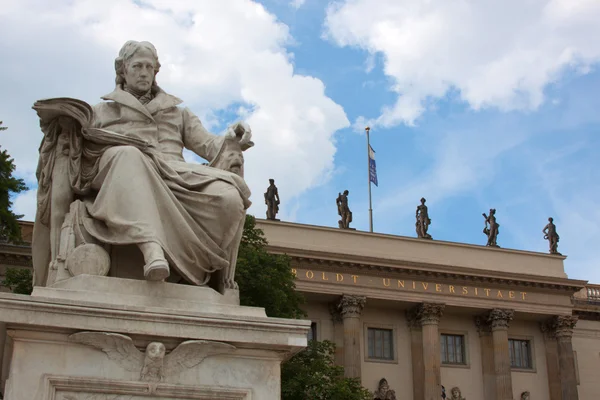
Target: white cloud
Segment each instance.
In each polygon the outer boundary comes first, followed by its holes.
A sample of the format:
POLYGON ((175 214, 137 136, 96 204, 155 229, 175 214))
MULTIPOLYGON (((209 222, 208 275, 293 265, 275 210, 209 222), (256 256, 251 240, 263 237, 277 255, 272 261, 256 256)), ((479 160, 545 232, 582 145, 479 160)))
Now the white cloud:
POLYGON ((296 75, 285 46, 291 42, 288 27, 280 22, 261 5, 251 0, 147 0, 143 1, 121 0, 60 0, 49 3, 43 0, 7 0, 0 9, 0 50, 5 56, 0 66, 0 75, 8 77, 3 84, 0 104, 1 116, 9 130, 3 133, 3 144, 14 158, 20 176, 30 176, 35 170, 41 133, 35 114, 30 107, 39 98, 71 96, 93 103, 114 88, 114 59, 123 43, 129 39, 151 41, 157 47, 162 66, 157 80, 165 90, 185 100, 187 105, 212 127, 232 122, 219 120, 218 110, 238 111, 252 126, 256 146, 246 153, 246 178, 254 194, 255 212, 262 211, 261 198, 270 178, 275 178, 282 194, 289 200, 328 178, 336 150, 332 134, 349 124, 343 109, 324 94, 324 84, 314 77, 296 75))
POLYGON ((305 4, 306 0, 291 0, 290 2, 290 6, 296 9, 298 9, 302 7, 305 4))
POLYGON ((359 47, 373 54, 382 54, 384 59, 384 72, 394 81, 392 90, 399 94, 395 105, 384 108, 381 115, 371 122, 388 127, 401 123, 412 124, 426 109, 428 99, 441 98, 453 88, 460 90, 460 97, 476 110, 487 107, 497 107, 502 110, 535 110, 544 100, 544 87, 559 78, 564 69, 571 67, 580 73, 587 73, 592 65, 600 60, 600 47, 595 39, 600 35, 600 2, 596 0, 534 0, 525 2, 518 0, 459 2, 439 0, 346 0, 330 4, 325 23, 325 35, 338 45, 359 47))

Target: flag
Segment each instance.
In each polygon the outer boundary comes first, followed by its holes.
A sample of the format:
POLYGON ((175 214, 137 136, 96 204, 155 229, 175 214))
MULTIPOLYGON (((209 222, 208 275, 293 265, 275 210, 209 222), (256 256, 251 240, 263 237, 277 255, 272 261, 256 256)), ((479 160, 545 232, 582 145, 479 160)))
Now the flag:
POLYGON ((369 181, 378 186, 378 182, 376 168, 375 156, 375 152, 369 144, 369 150, 368 154, 369 160, 369 181))

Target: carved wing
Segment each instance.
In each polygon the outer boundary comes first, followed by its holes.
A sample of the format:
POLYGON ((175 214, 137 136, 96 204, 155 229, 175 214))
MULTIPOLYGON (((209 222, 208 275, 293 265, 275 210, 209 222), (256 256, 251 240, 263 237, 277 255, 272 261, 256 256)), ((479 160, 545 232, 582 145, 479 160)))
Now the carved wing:
POLYGON ((131 338, 127 336, 113 333, 97 332, 81 332, 70 335, 69 340, 96 348, 104 352, 110 359, 115 361, 125 369, 134 372, 140 372, 142 368, 144 360, 144 354, 136 348, 131 338))
POLYGON ((226 343, 200 340, 193 340, 183 342, 168 355, 165 358, 164 370, 163 375, 166 376, 177 374, 185 369, 191 368, 201 363, 207 357, 229 353, 235 350, 235 346, 226 343))

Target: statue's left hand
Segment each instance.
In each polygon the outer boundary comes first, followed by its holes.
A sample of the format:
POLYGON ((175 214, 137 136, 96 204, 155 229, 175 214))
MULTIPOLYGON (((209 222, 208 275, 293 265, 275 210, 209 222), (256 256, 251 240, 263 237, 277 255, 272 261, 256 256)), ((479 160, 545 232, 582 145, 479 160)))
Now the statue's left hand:
POLYGON ((239 142, 243 150, 253 146, 254 144, 251 140, 252 135, 250 126, 246 123, 242 121, 239 121, 230 126, 227 130, 225 136, 228 139, 237 139, 239 142))

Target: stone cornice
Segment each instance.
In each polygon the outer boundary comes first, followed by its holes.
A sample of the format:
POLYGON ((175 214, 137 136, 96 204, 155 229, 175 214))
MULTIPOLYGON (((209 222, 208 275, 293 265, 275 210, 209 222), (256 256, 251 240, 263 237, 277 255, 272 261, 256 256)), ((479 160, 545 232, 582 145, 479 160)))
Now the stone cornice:
MULTIPOLYGON (((292 258, 292 263, 297 265, 310 266, 325 271, 362 271, 374 276, 383 276, 388 277, 393 274, 399 277, 422 279, 444 279, 449 281, 492 284, 542 289, 556 291, 566 291, 572 294, 584 288, 587 281, 548 277, 543 277, 525 274, 513 274, 498 272, 491 273, 486 271, 450 266, 434 265, 425 263, 403 262, 401 266, 392 264, 380 259, 365 259, 365 263, 359 263, 343 261, 340 254, 336 260, 333 253, 327 254, 333 258, 326 257, 321 253, 320 258, 294 255, 285 253, 292 258)), ((269 250, 276 253, 276 249, 269 250)))

